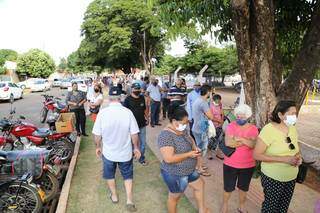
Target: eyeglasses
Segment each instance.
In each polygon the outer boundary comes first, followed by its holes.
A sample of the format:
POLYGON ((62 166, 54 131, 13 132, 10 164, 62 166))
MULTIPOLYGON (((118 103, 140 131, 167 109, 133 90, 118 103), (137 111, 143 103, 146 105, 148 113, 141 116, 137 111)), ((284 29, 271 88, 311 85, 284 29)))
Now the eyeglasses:
POLYGON ((289 145, 289 149, 292 150, 296 149, 295 148, 294 144, 292 142, 290 137, 288 137, 287 136, 286 141, 289 145))

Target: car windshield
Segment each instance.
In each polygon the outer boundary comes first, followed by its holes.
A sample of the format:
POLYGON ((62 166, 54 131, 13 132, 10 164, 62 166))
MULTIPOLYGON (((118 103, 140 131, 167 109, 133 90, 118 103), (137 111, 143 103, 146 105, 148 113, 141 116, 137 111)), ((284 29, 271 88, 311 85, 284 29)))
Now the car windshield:
POLYGON ((44 81, 36 81, 35 84, 44 84, 44 81))

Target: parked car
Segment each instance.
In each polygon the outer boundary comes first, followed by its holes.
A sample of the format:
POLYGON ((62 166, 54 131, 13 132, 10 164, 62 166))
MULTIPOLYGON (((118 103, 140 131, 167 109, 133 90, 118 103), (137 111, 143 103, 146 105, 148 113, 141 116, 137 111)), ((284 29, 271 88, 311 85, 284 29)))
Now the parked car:
POLYGON ((31 87, 34 83, 36 81, 40 79, 37 78, 30 78, 26 80, 18 83, 16 84, 22 89, 24 89, 31 88, 31 87))
POLYGON ((63 89, 68 89, 66 88, 71 87, 71 80, 73 79, 62 79, 61 81, 60 88, 63 89))
POLYGON ((50 85, 48 81, 49 80, 37 80, 37 82, 36 80, 32 86, 31 84, 31 92, 38 92, 42 91, 41 92, 45 91, 50 90, 50 85))
POLYGON ((23 91, 17 84, 9 82, 0 82, 0 100, 10 100, 12 103, 14 100, 15 99, 19 99, 23 98, 23 91))
POLYGON ((54 79, 52 83, 52 86, 55 87, 60 87, 61 85, 61 79, 54 79))
POLYGON ((85 80, 79 79, 74 79, 76 80, 72 80, 70 83, 70 86, 68 87, 68 91, 71 91, 72 89, 72 83, 76 82, 78 85, 78 90, 83 92, 87 92, 88 87, 87 86, 85 80))

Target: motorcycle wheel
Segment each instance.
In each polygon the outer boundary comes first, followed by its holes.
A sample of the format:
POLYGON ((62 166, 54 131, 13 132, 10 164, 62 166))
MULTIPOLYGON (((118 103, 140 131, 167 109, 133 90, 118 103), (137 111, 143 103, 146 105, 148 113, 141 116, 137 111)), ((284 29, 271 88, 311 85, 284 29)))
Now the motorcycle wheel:
POLYGON ((0 212, 7 213, 17 212, 30 213, 39 213, 41 210, 43 205, 39 194, 36 188, 25 183, 22 183, 20 188, 20 182, 16 181, 15 181, 9 185, 5 192, 1 193, 0 198, 0 212), (18 190, 19 192, 16 200, 16 197, 18 190))
POLYGON ((53 155, 55 155, 61 158, 61 161, 64 162, 68 161, 72 158, 74 149, 74 147, 72 143, 70 143, 68 139, 62 138, 64 139, 57 140, 59 141, 54 141, 52 145, 53 149, 54 150, 50 153, 53 155))
POLYGON ((42 189, 44 190, 45 194, 45 202, 48 202, 55 198, 58 193, 59 187, 59 182, 57 178, 54 174, 49 171, 44 171, 44 172, 41 177, 35 180, 34 179, 34 183, 39 184, 42 189))
POLYGON ((48 111, 45 107, 43 107, 40 113, 40 121, 41 123, 45 123, 47 117, 48 111))

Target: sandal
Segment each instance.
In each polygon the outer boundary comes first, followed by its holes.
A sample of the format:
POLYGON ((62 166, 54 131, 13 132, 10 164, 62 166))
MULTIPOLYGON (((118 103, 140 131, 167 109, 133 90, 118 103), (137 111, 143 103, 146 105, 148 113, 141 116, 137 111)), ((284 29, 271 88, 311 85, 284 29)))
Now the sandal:
POLYGON ((243 211, 239 208, 237 209, 238 213, 248 213, 248 211, 243 212, 245 211, 243 211))
POLYGON ((199 174, 205 177, 208 177, 212 175, 208 172, 206 171, 198 171, 199 174))
POLYGON ((217 158, 221 160, 224 160, 224 157, 219 157, 221 156, 216 155, 217 158))
POLYGON ((205 166, 202 166, 203 171, 204 170, 207 170, 209 168, 205 166))
POLYGON ((113 200, 112 197, 112 192, 111 194, 110 192, 109 197, 113 204, 115 204, 119 202, 119 200, 113 200))
POLYGON ((126 204, 126 207, 127 211, 132 212, 136 212, 137 210, 137 209, 134 204, 126 204))

